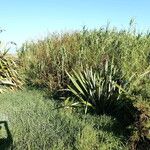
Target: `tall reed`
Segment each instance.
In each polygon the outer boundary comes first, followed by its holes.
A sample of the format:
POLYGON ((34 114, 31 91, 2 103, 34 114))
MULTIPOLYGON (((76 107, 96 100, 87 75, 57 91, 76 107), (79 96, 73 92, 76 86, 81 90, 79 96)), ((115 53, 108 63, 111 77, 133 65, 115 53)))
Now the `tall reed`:
POLYGON ((83 27, 83 30, 70 33, 57 34, 53 34, 47 37, 43 40, 39 40, 36 42, 32 41, 24 43, 18 53, 22 70, 26 74, 25 78, 28 84, 31 85, 43 87, 47 87, 51 90, 57 89, 64 88, 68 82, 68 79, 64 71, 70 72, 72 69, 77 70, 83 70, 88 67, 91 67, 98 70, 102 66, 106 59, 110 59, 115 58, 115 63, 121 70, 127 81, 133 74, 140 74, 149 66, 150 62, 150 34, 139 34, 130 26, 128 30, 118 30, 115 28, 112 29, 108 27, 93 30, 89 30, 83 27))

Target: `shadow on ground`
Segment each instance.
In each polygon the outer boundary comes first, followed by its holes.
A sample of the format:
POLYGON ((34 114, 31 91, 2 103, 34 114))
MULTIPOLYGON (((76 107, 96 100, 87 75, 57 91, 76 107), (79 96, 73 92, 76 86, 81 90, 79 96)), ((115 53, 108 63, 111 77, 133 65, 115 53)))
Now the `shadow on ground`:
POLYGON ((0 138, 0 150, 13 150, 13 140, 12 135, 9 129, 7 121, 0 121, 0 132, 2 130, 2 126, 3 126, 6 133, 6 137, 4 138, 0 138))

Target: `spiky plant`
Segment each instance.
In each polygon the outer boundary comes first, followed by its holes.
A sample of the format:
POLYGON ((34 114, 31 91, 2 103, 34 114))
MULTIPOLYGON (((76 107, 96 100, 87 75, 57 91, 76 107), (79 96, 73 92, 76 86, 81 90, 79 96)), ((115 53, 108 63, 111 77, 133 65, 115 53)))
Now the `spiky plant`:
POLYGON ((21 78, 18 73, 17 70, 18 68, 16 63, 12 56, 8 55, 7 54, 8 51, 6 50, 2 52, 0 52, 0 93, 1 93, 6 90, 8 89, 13 90, 17 89, 19 88, 20 90, 22 85, 21 78))
POLYGON ((89 106, 89 108, 91 107, 96 113, 100 114, 107 113, 115 111, 115 106, 119 103, 118 99, 119 99, 118 89, 115 85, 114 83, 118 83, 119 85, 119 78, 120 74, 118 69, 114 66, 113 62, 106 61, 104 65, 99 71, 94 71, 92 68, 86 69, 87 70, 82 72, 73 70, 73 73, 71 74, 67 72, 67 74, 71 81, 71 83, 68 87, 70 91, 74 96, 78 102, 82 103, 85 107, 86 108, 85 110, 86 112, 89 106))

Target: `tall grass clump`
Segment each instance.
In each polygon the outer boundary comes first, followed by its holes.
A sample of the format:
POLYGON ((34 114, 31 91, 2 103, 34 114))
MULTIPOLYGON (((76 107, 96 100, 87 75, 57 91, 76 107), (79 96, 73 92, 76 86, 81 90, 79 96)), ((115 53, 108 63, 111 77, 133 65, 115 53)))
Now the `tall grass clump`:
MULTIPOLYGON (((30 42, 26 42, 18 52, 21 66, 23 71, 26 74, 25 79, 28 84, 31 85, 43 87, 47 87, 51 90, 58 89, 66 87, 66 83, 68 82, 67 74, 66 76, 65 71, 66 69, 69 73, 73 69, 83 70, 88 67, 92 66, 91 67, 99 70, 107 58, 111 60, 113 56, 115 59, 114 61, 118 68, 122 69, 122 72, 127 80, 134 74, 140 74, 150 65, 149 55, 150 55, 149 51, 150 47, 149 42, 150 42, 150 38, 149 34, 136 33, 136 28, 134 31, 131 24, 128 30, 118 30, 115 28, 112 29, 108 27, 92 30, 88 30, 84 27, 83 30, 70 33, 57 34, 53 34, 44 39, 37 42, 32 41, 30 42)), ((143 86, 149 86, 144 84, 143 86)))

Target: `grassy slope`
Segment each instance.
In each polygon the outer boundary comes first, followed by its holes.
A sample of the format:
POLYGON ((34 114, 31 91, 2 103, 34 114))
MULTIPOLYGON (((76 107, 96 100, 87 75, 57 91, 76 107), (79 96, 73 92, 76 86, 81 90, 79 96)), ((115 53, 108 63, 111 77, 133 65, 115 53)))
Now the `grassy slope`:
POLYGON ((123 150, 128 148, 125 145, 125 138, 121 132, 119 131, 119 127, 115 119, 107 116, 100 116, 100 117, 88 115, 85 116, 74 112, 63 109, 57 110, 53 110, 55 104, 52 100, 44 99, 42 91, 30 90, 25 90, 14 93, 6 93, 0 95, 0 120, 4 119, 8 121, 9 126, 13 135, 14 143, 14 149, 21 150, 19 149, 30 150, 47 150, 52 149, 57 150, 69 150, 73 149, 86 150, 98 149, 103 150, 123 150))

